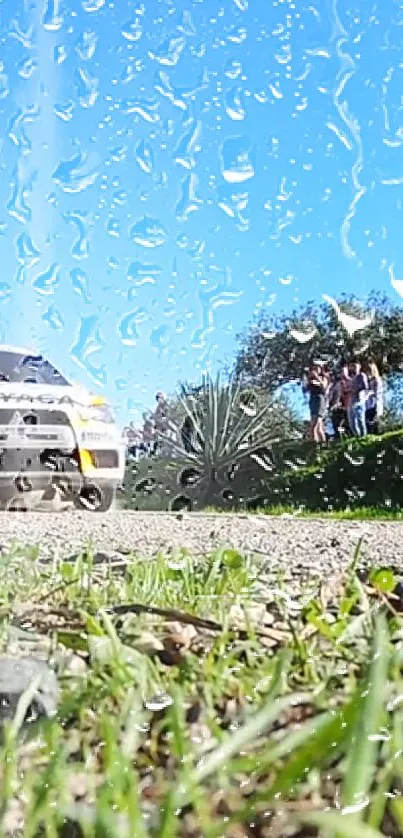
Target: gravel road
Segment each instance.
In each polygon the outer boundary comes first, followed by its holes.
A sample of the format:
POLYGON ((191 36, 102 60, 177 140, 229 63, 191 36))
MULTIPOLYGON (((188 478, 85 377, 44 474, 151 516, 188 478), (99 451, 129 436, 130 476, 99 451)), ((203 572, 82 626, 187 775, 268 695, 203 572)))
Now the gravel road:
POLYGON ((101 561, 103 553, 112 559, 123 558, 132 552, 137 555, 150 556, 161 550, 168 551, 176 547, 184 547, 199 555, 222 545, 229 546, 264 559, 273 570, 282 567, 290 576, 326 574, 330 577, 349 564, 358 541, 362 537, 362 557, 372 563, 400 565, 403 570, 403 522, 361 522, 297 519, 293 518, 235 515, 144 513, 124 511, 113 511, 103 515, 74 511, 65 511, 56 513, 28 512, 0 513, 0 548, 3 554, 10 542, 40 545, 40 558, 48 559, 52 556, 69 557, 92 541, 101 561))

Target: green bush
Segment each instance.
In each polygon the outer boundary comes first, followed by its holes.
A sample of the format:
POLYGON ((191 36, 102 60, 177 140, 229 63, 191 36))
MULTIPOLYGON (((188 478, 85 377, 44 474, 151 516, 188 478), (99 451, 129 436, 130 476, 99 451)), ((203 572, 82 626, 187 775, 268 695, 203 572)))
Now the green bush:
POLYGON ((399 510, 403 507, 403 432, 400 430, 377 437, 350 440, 329 446, 315 462, 303 467, 294 466, 273 477, 266 483, 264 494, 249 501, 248 507, 285 505, 295 507, 301 506, 310 511, 352 509, 365 506, 399 510))

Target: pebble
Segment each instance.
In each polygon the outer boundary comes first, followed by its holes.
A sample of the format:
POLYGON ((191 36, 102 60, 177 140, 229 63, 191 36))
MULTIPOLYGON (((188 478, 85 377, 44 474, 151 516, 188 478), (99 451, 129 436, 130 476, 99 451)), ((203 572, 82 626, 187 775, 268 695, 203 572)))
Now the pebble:
POLYGON ((41 716, 49 717, 55 714, 57 708, 59 691, 57 679, 52 669, 43 661, 34 657, 20 657, 0 656, 0 723, 14 718, 20 698, 30 688, 34 681, 38 682, 33 698, 28 706, 25 722, 29 723, 41 716))

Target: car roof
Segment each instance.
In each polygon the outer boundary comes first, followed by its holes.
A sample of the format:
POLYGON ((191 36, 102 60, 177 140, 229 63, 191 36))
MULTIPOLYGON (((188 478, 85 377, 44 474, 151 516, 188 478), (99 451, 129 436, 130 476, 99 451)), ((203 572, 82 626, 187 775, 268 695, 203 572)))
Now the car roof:
POLYGON ((17 346, 9 345, 0 345, 0 353, 12 353, 24 355, 35 356, 42 354, 31 348, 17 346))

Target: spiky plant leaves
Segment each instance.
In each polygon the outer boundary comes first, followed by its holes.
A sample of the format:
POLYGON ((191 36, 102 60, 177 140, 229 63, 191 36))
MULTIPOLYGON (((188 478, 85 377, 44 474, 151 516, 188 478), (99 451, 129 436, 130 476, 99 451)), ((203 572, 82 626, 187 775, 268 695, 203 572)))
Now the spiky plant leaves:
POLYGON ((269 418, 273 402, 268 398, 259 406, 259 398, 251 391, 245 392, 242 388, 241 382, 231 379, 223 384, 219 374, 214 381, 207 375, 197 393, 189 393, 184 386, 179 396, 181 407, 193 430, 192 446, 190 451, 182 442, 179 427, 174 438, 165 434, 158 434, 166 450, 199 473, 199 488, 206 497, 211 496, 219 475, 229 468, 240 464, 254 451, 269 446, 279 440, 269 418))

